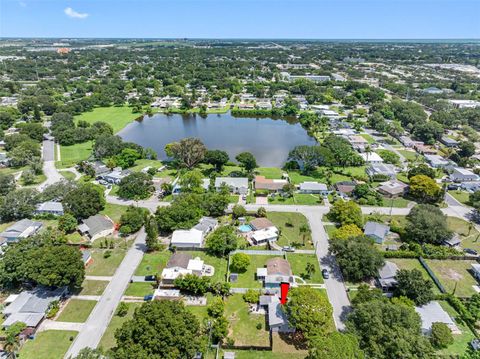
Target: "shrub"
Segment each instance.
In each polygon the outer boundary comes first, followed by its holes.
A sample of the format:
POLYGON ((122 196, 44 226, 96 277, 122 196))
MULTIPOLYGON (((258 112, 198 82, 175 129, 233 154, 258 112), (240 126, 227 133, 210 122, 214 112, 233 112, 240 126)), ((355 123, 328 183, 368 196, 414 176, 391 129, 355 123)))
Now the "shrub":
POLYGON ((117 310, 116 315, 120 317, 123 317, 127 315, 128 313, 128 305, 124 302, 120 302, 120 303, 117 310))
POLYGON ((230 269, 235 272, 242 273, 244 273, 247 269, 250 264, 250 258, 247 254, 243 253, 235 253, 231 258, 230 265, 230 269))
POLYGON ((452 344, 454 340, 452 333, 449 327, 444 323, 436 322, 432 324, 430 340, 433 346, 438 349, 445 348, 452 344))

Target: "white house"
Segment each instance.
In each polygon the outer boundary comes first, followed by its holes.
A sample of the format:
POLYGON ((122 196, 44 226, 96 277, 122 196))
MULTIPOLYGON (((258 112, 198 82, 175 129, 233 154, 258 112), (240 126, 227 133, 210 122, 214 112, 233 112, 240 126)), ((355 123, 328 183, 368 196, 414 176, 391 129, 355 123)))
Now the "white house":
POLYGON ((275 227, 270 227, 268 228, 267 228, 255 231, 251 234, 250 238, 253 245, 261 245, 265 244, 269 242, 276 241, 278 238, 278 229, 275 227))
POLYGON ((378 164, 383 163, 383 159, 375 152, 369 152, 365 153, 361 153, 359 154, 365 162, 365 163, 370 164, 378 164))
POLYGON ((204 238, 203 231, 193 228, 189 230, 175 230, 172 234, 172 238, 170 243, 172 247, 173 246, 181 248, 197 248, 202 247, 204 238))
POLYGON ((300 193, 309 194, 319 194, 325 196, 329 194, 330 192, 326 184, 315 182, 311 182, 307 181, 299 184, 299 191, 300 193))
POLYGON ((231 192, 239 194, 246 194, 248 191, 248 178, 244 177, 217 177, 215 180, 215 187, 218 191, 222 185, 226 185, 229 188, 231 192))
POLYGON ((432 168, 443 168, 449 165, 450 163, 451 162, 438 155, 429 155, 427 154, 426 153, 425 158, 432 168))
POLYGON ((457 182, 465 182, 478 181, 480 178, 478 175, 467 169, 459 167, 455 167, 449 177, 452 181, 457 182))

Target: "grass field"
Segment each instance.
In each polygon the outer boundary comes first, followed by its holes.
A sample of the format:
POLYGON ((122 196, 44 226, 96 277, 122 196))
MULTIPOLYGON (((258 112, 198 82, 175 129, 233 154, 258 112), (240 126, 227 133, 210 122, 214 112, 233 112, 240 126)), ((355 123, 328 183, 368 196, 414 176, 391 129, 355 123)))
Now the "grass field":
POLYGON ((56 320, 62 322, 74 322, 81 323, 85 322, 93 309, 97 303, 97 301, 89 300, 70 299, 66 306, 62 311, 56 320))
POLYGON ((77 294, 82 295, 101 295, 104 291, 109 282, 107 281, 87 280, 83 281, 81 291, 77 294))
POLYGON ((138 113, 132 113, 132 109, 126 106, 117 107, 111 106, 113 107, 104 107, 96 108, 92 111, 83 113, 81 115, 75 116, 75 121, 83 120, 91 124, 100 121, 105 122, 112 126, 114 133, 118 132, 122 129, 129 123, 140 116, 138 113))
POLYGON ((232 283, 232 287, 243 288, 261 288, 263 282, 256 280, 256 274, 257 268, 265 267, 267 261, 271 259, 276 258, 275 256, 263 255, 249 255, 250 260, 250 264, 248 267, 246 272, 238 274, 238 279, 236 283, 232 283))
POLYGON ((60 151, 61 157, 60 161, 56 161, 56 168, 62 168, 71 167, 81 161, 86 160, 91 156, 92 150, 92 144, 91 140, 86 142, 77 144, 69 146, 60 146, 60 151))
POLYGON ((452 190, 447 192, 456 199, 456 200, 465 205, 468 205, 469 197, 469 193, 464 191, 458 190, 452 190))
POLYGON ((161 273, 162 270, 166 265, 172 253, 167 250, 163 251, 158 251, 145 253, 143 257, 141 262, 135 271, 135 275, 143 276, 150 275, 158 273, 161 273))
POLYGON ((86 275, 99 276, 112 276, 123 259, 126 253, 126 250, 122 248, 106 249, 102 249, 96 248, 92 250, 92 254, 93 262, 85 269, 86 275), (104 253, 110 250, 111 254, 108 258, 104 258, 104 253))
POLYGON ((441 283, 445 288, 447 292, 452 293, 459 297, 469 297, 477 292, 473 288, 473 286, 478 284, 474 277, 470 273, 471 264, 477 262, 470 260, 426 260, 428 265, 439 279, 441 283))
POLYGON ((323 199, 321 199, 319 195, 298 193, 296 193, 291 197, 285 198, 281 196, 277 196, 273 198, 269 196, 268 200, 269 204, 297 205, 320 205, 323 203, 323 199))
POLYGON ((313 247, 310 233, 305 235, 305 242, 303 239, 303 234, 300 233, 300 228, 303 224, 308 226, 308 222, 305 216, 299 213, 291 212, 268 212, 266 217, 274 223, 277 228, 281 229, 281 235, 277 242, 278 245, 283 246, 297 244, 299 247, 308 249, 313 247))
POLYGON ((397 265, 399 269, 411 270, 415 269, 419 270, 424 278, 430 280, 432 283, 434 292, 437 294, 441 293, 440 292, 438 288, 433 281, 425 269, 423 268, 418 259, 412 258, 387 258, 386 261, 392 262, 396 264, 397 265))
POLYGON ((66 170, 58 172, 65 178, 65 179, 73 181, 74 180, 76 176, 73 172, 66 170))
POLYGON ((225 312, 225 316, 229 322, 229 333, 228 337, 233 339, 236 345, 240 345, 269 346, 269 334, 265 327, 265 315, 260 315, 250 314, 248 304, 244 302, 241 294, 235 294, 226 299, 225 312), (261 324, 261 329, 256 328, 257 324, 261 324))
POLYGON ((305 273, 305 270, 307 263, 312 263, 315 268, 315 272, 311 276, 311 278, 304 280, 308 283, 320 284, 324 282, 321 273, 319 266, 317 257, 313 254, 297 254, 287 253, 287 259, 291 266, 292 271, 294 275, 302 277, 302 273, 305 273))
POLYGON ((78 333, 74 331, 47 330, 39 333, 35 336, 35 339, 27 341, 20 351, 18 357, 24 359, 62 359, 70 346, 73 340, 78 333))
POLYGON ((154 292, 154 288, 151 283, 155 284, 155 282, 135 282, 129 284, 124 294, 126 296, 143 297, 147 295, 151 294, 154 292))
MULTIPOLYGON (((300 351, 298 353, 284 352, 263 351, 245 350, 231 350, 227 349, 222 352, 228 351, 229 352, 233 351, 236 354, 235 358, 238 359, 302 359, 306 357, 307 353, 300 351)), ((218 356, 221 357, 223 356, 218 356)))
POLYGON ((30 187, 32 187, 40 184, 46 181, 47 178, 46 175, 42 174, 38 175, 35 175, 33 183, 26 185, 25 185, 23 180, 21 177, 20 180, 18 182, 21 186, 30 187))
POLYGON ((112 348, 117 344, 114 337, 115 331, 123 325, 123 323, 132 318, 136 308, 140 307, 143 303, 126 303, 128 307, 128 312, 126 316, 122 317, 115 315, 112 318, 99 344, 99 347, 105 350, 107 350, 112 348))
POLYGON ((408 161, 415 161, 415 160, 423 158, 423 156, 412 150, 398 150, 398 152, 404 156, 408 161))
POLYGON ((467 349, 468 349, 470 341, 474 339, 474 335, 471 331, 467 325, 463 324, 458 314, 453 307, 450 306, 448 302, 444 301, 440 301, 440 304, 445 311, 454 319, 457 326, 461 332, 461 334, 453 334, 454 342, 448 347, 444 349, 436 352, 438 354, 450 358, 455 358, 464 354, 467 349))
POLYGON ((111 218, 114 222, 118 223, 122 214, 127 210, 128 206, 124 206, 115 204, 106 203, 105 206, 104 210, 101 211, 100 214, 103 214, 111 218))
POLYGON ((456 233, 460 234, 462 242, 461 244, 462 248, 471 248, 476 250, 480 252, 480 239, 479 233, 474 227, 470 227, 468 222, 462 219, 454 217, 448 217, 447 221, 449 229, 450 229, 456 233))

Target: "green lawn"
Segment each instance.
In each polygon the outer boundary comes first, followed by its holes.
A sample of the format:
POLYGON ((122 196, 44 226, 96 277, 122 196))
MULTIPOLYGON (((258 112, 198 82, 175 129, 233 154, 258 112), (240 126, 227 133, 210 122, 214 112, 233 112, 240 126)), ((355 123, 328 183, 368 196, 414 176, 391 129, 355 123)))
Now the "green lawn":
POLYGON ((114 222, 118 223, 122 214, 127 210, 128 206, 106 203, 105 206, 104 210, 101 211, 100 214, 103 214, 111 218, 114 222))
POLYGON ((153 293, 155 289, 152 283, 155 284, 154 282, 134 282, 129 284, 124 294, 126 296, 143 297, 150 294, 154 294, 153 293))
POLYGON ((143 303, 126 303, 128 307, 128 312, 126 316, 122 317, 115 315, 112 318, 99 344, 99 347, 105 350, 107 350, 112 348, 117 344, 114 337, 115 331, 123 325, 123 323, 132 318, 136 308, 140 307, 143 303))
MULTIPOLYGON (((302 352, 297 353, 285 352, 262 351, 246 350, 234 350, 226 349, 222 352, 229 352, 233 351, 236 355, 235 359, 302 359, 306 357, 306 353, 302 352)), ((218 356, 221 357, 223 356, 218 356)))
POLYGON ((303 277, 302 274, 305 273, 305 270, 307 263, 311 263, 315 266, 315 271, 312 275, 310 279, 305 279, 307 283, 311 283, 320 284, 324 282, 321 273, 320 269, 316 255, 312 254, 301 254, 287 253, 287 259, 290 263, 293 274, 297 276, 303 277))
POLYGON ((273 222, 277 228, 281 229, 281 234, 277 243, 282 246, 297 244, 299 248, 304 248, 308 249, 313 247, 310 234, 305 234, 305 241, 303 238, 303 234, 300 233, 300 228, 303 224, 308 226, 308 221, 305 216, 299 213, 291 212, 267 212, 267 218, 273 222))
POLYGON ((237 195, 230 195, 229 198, 229 203, 236 204, 237 204, 239 200, 239 196, 237 195))
POLYGON ((77 164, 78 162, 86 160, 91 156, 92 152, 92 141, 87 141, 87 142, 76 144, 69 146, 60 146, 61 160, 56 163, 56 168, 62 168, 71 167, 77 164))
POLYGON ((469 193, 464 191, 458 190, 451 190, 453 191, 448 191, 449 194, 453 196, 456 200, 465 205, 468 205, 469 197, 469 193))
POLYGON ((376 142, 371 135, 370 135, 366 133, 361 133, 360 136, 364 138, 364 139, 368 141, 369 144, 372 144, 376 142))
POLYGON ((403 155, 406 159, 410 161, 414 161, 418 159, 420 160, 420 159, 424 157, 413 150, 397 150, 399 153, 403 155))
POLYGON ((108 281, 86 280, 83 281, 81 291, 77 294, 82 295, 100 295, 102 294, 109 283, 108 281))
POLYGON ((195 315, 195 316, 201 324, 205 321, 204 320, 208 318, 207 306, 186 306, 186 307, 191 313, 195 315))
POLYGON ((35 175, 33 183, 26 185, 25 185, 23 180, 21 177, 20 180, 18 182, 21 186, 30 187, 35 186, 42 183, 46 181, 46 175, 42 174, 38 175, 35 175))
POLYGON ((68 180, 74 181, 72 180, 74 180, 76 176, 75 173, 72 172, 67 170, 63 170, 65 171, 60 171, 60 174, 65 178, 68 180))
POLYGON ((276 258, 275 256, 263 255, 249 255, 250 261, 250 265, 248 266, 247 271, 243 273, 239 273, 237 282, 232 283, 232 287, 243 288, 261 288, 263 284, 261 281, 256 280, 256 274, 257 268, 261 268, 265 267, 267 261, 271 259, 276 258))
POLYGON ((477 292, 472 287, 478 284, 475 278, 470 273, 471 264, 477 262, 472 260, 426 260, 427 264, 433 271, 445 288, 447 292, 452 293, 459 297, 469 297, 477 292))
MULTIPOLYGON (((385 207, 404 208, 408 207, 408 204, 413 201, 401 197, 395 198, 393 198, 383 197, 383 202, 382 206, 385 207)), ((370 206, 367 204, 365 205, 361 205, 364 206, 370 206)))
POLYGON ((14 174, 22 171, 28 168, 28 166, 24 166, 22 167, 12 167, 0 168, 0 174, 5 175, 14 174))
POLYGON ((158 251, 145 253, 143 257, 141 262, 135 271, 135 275, 145 276, 148 275, 152 275, 157 273, 161 273, 162 270, 166 265, 168 261, 171 256, 171 252, 167 250, 163 251, 158 251))
POLYGON ((99 276, 112 276, 122 261, 126 253, 126 250, 122 248, 106 249, 94 248, 96 249, 92 249, 92 254, 93 262, 88 265, 85 271, 86 275, 99 276), (111 254, 108 258, 104 258, 104 253, 110 250, 111 254))
POLYGON ((451 358, 456 357, 463 355, 468 348, 470 341, 476 338, 467 325, 463 324, 454 308, 450 306, 448 302, 444 301, 440 301, 440 304, 445 311, 453 318, 457 326, 461 332, 461 334, 454 334, 454 343, 448 347, 444 349, 436 352, 437 354, 451 358))
POLYGON ((88 300, 70 299, 66 306, 62 311, 56 320, 62 322, 76 322, 81 323, 85 322, 93 309, 96 305, 97 301, 92 300, 88 300))
POLYGON ((212 256, 204 252, 200 251, 190 251, 186 253, 188 253, 194 258, 199 257, 203 260, 206 265, 212 265, 215 269, 214 275, 211 277, 212 281, 217 282, 226 282, 227 264, 227 258, 221 258, 214 256, 212 256))
POLYGON ((476 250, 480 252, 480 240, 479 242, 480 237, 479 233, 474 227, 470 227, 469 222, 459 218, 453 217, 448 217, 447 219, 448 227, 456 233, 460 234, 462 242, 461 245, 464 248, 471 248, 476 250))
POLYGON ((396 264, 397 265, 399 269, 411 270, 415 269, 419 270, 422 274, 424 278, 430 280, 432 283, 434 292, 437 294, 441 293, 440 292, 438 288, 433 281, 427 272, 423 267, 417 258, 387 258, 386 261, 392 262, 396 264))
POLYGON ((310 194, 296 193, 291 197, 285 198, 281 196, 275 196, 274 198, 270 197, 268 199, 269 204, 297 205, 320 205, 324 202, 319 195, 310 194))
POLYGON ((20 351, 18 357, 22 359, 62 359, 70 346, 73 340, 78 333, 74 331, 47 330, 36 334, 35 339, 27 341, 20 351))
POLYGON ((137 113, 132 113, 132 109, 126 106, 116 107, 104 107, 96 108, 92 111, 83 113, 80 115, 74 117, 76 121, 82 120, 87 122, 91 124, 100 121, 105 122, 112 126, 114 133, 118 132, 135 119, 141 116, 137 113))
POLYGON ((225 312, 225 316, 230 323, 229 327, 230 331, 229 338, 233 339, 235 345, 240 345, 269 346, 269 334, 265 327, 265 316, 263 315, 250 314, 248 304, 244 302, 241 294, 234 294, 226 299, 225 312), (261 329, 256 328, 257 324, 261 324, 261 329))
POLYGON ((284 172, 282 169, 275 167, 260 167, 256 169, 256 174, 263 176, 270 179, 281 179, 284 172))

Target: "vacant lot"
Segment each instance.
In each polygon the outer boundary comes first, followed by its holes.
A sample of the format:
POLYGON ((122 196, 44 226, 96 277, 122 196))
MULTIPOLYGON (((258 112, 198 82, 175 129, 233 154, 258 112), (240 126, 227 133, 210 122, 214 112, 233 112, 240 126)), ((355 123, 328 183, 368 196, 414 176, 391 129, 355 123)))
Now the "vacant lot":
POLYGON ((37 334, 33 340, 28 340, 22 348, 18 357, 24 359, 62 359, 67 351, 71 343, 78 333, 75 331, 69 331, 47 330, 37 334))
POLYGON ((149 275, 153 275, 161 272, 166 265, 172 253, 167 250, 163 251, 158 251, 146 253, 144 255, 141 262, 137 268, 135 274, 136 275, 144 276, 149 275))
POLYGON ((427 272, 422 266, 418 259, 412 258, 387 258, 386 261, 389 261, 395 263, 398 267, 400 269, 411 270, 415 269, 419 270, 422 274, 424 278, 430 280, 432 283, 434 292, 439 294, 440 292, 439 290, 427 272))
POLYGON ((93 309, 97 303, 97 301, 88 300, 70 299, 66 306, 62 311, 56 320, 63 322, 74 322, 81 323, 85 322, 93 309))
POLYGON ((118 132, 122 129, 129 123, 141 116, 137 113, 132 113, 132 109, 126 106, 116 107, 106 107, 96 108, 92 111, 83 113, 80 115, 74 117, 77 122, 81 120, 85 121, 91 124, 95 122, 105 122, 112 126, 114 133, 118 132))
POLYGON ((233 339, 236 345, 244 345, 265 346, 269 346, 269 334, 265 327, 265 315, 250 314, 248 304, 244 302, 241 294, 235 294, 226 299, 225 312, 225 316, 228 320, 230 324, 228 337, 233 339), (257 329, 257 324, 261 324, 261 329, 257 329))
POLYGON ((112 318, 98 346, 106 350, 113 348, 116 344, 114 336, 116 330, 121 327, 123 323, 132 318, 136 308, 141 306, 143 303, 126 303, 128 307, 128 312, 126 316, 122 317, 115 315, 112 318))
POLYGON ((102 249, 98 248, 92 249, 92 254, 93 262, 89 264, 85 271, 86 275, 99 276, 112 276, 122 261, 126 253, 126 249, 120 248, 118 247, 113 249, 102 249))
POLYGON ((82 283, 82 286, 81 291, 77 294, 82 295, 99 295, 103 294, 104 291, 109 282, 108 281, 86 280, 82 283))
POLYGON ((427 264, 433 271, 447 291, 454 294, 459 297, 469 297, 477 292, 472 287, 478 283, 477 282, 470 272, 471 264, 477 261, 465 260, 426 260, 427 264))
POLYGON ((281 234, 279 239, 277 242, 279 246, 293 245, 304 248, 309 249, 313 248, 311 236, 309 233, 304 234, 300 232, 301 227, 305 225, 308 226, 308 221, 305 216, 299 213, 291 212, 268 212, 267 218, 273 222, 275 226, 281 230, 281 234))
POLYGON ((291 197, 286 198, 281 196, 269 197, 268 200, 269 204, 274 204, 295 205, 320 205, 323 203, 323 199, 319 195, 311 194, 296 193, 291 197))
POLYGON ((90 156, 92 152, 92 144, 91 140, 86 142, 73 145, 69 146, 60 146, 60 151, 61 157, 60 161, 57 161, 56 165, 58 168, 62 168, 71 167, 81 161, 87 160, 90 156))

